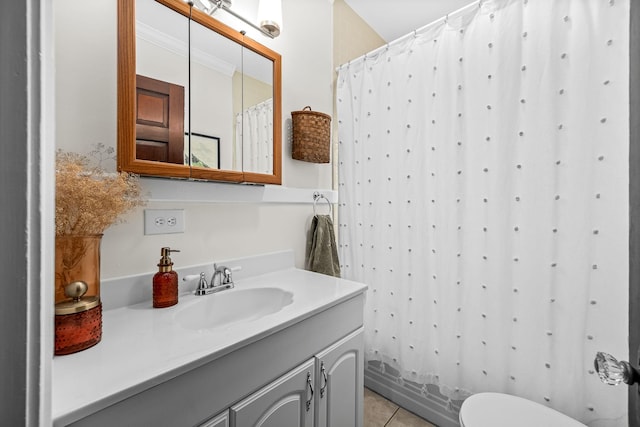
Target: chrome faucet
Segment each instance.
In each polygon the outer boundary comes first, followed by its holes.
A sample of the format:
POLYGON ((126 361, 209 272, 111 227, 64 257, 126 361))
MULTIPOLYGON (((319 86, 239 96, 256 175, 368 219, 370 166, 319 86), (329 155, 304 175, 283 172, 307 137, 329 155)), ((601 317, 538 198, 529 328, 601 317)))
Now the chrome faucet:
POLYGON ((206 295, 233 288, 234 284, 232 277, 232 270, 225 266, 218 266, 214 263, 214 272, 209 283, 207 283, 204 272, 200 273, 200 277, 198 285, 195 292, 195 295, 206 295))
POLYGON ((214 264, 214 271, 213 275, 211 279, 211 287, 215 287, 230 284, 233 288, 232 271, 228 267, 222 266, 218 267, 217 264, 214 264), (216 286, 216 277, 218 277, 218 283, 216 286))

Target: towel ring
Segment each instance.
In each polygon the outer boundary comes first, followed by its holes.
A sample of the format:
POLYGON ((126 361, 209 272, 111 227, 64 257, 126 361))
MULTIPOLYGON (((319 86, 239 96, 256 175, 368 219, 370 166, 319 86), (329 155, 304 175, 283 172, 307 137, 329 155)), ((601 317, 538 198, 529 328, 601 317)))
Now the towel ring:
POLYGON ((320 199, 324 199, 327 203, 329 208, 329 215, 332 215, 332 206, 331 202, 322 194, 317 192, 313 194, 314 204, 313 202, 313 207, 314 215, 317 215, 316 208, 317 203, 320 199))

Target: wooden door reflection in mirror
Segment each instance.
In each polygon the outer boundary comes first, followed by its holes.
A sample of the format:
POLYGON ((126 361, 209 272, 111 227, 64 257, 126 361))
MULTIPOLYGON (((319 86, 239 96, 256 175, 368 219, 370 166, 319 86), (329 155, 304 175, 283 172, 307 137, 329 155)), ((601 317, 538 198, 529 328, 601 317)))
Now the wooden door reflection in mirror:
POLYGON ((281 56, 273 51, 179 0, 118 0, 118 169, 145 175, 225 181, 281 184, 281 56), (182 149, 176 136, 181 135, 182 149), (180 106, 180 91, 184 100, 180 106), (260 109, 261 114, 250 115, 260 109))
POLYGON ((184 164, 185 159, 184 152, 184 87, 140 75, 136 75, 136 158, 146 160, 184 164))

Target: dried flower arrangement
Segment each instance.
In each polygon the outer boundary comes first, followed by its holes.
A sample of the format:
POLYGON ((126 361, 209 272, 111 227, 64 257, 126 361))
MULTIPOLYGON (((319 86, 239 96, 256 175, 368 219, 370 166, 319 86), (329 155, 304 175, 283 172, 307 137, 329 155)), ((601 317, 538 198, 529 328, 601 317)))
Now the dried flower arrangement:
POLYGON ((99 296, 100 270, 100 240, 105 229, 114 224, 122 221, 123 214, 145 204, 143 198, 138 176, 126 173, 107 173, 101 166, 103 161, 112 157, 114 150, 99 143, 96 148, 90 155, 95 158, 96 162, 84 155, 58 150, 56 154, 56 214, 55 218, 56 238, 55 282, 55 303, 66 300, 64 292, 65 286, 73 281, 83 280, 88 286, 87 296, 99 296))
MULTIPOLYGON (((89 157, 80 154, 58 150, 56 156, 56 236, 67 235, 81 235, 100 234, 111 225, 122 221, 121 215, 145 204, 143 198, 138 176, 126 173, 106 173, 100 165, 102 157, 97 165, 92 165, 89 157)), ((99 155, 104 154, 103 146, 98 145, 98 149, 95 153, 99 155)))

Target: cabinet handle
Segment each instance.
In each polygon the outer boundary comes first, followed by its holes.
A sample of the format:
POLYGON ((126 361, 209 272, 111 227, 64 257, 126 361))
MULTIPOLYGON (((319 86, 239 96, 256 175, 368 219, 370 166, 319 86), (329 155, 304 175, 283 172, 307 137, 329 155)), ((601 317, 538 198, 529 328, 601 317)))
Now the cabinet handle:
POLYGON ((311 394, 310 398, 306 402, 306 411, 308 412, 310 409, 313 398, 314 392, 311 379, 311 374, 309 371, 307 374, 307 384, 310 390, 311 394))
POLYGON ((327 387, 328 383, 326 371, 324 364, 324 362, 321 362, 321 368, 320 368, 322 376, 324 380, 324 386, 323 384, 320 390, 320 398, 323 398, 326 392, 327 387))

